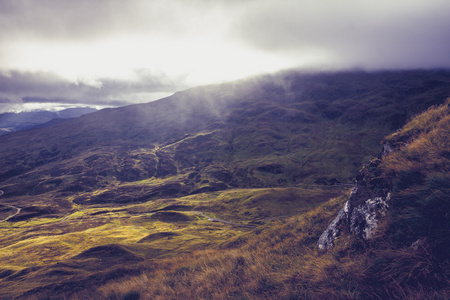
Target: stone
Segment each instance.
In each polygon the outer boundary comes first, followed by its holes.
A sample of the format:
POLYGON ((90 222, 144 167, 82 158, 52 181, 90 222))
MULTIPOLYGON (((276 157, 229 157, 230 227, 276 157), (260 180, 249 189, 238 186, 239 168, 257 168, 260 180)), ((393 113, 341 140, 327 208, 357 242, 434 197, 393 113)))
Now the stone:
POLYGON ((381 159, 374 159, 362 167, 357 178, 357 185, 352 191, 347 201, 336 217, 322 234, 317 243, 318 248, 322 250, 327 250, 334 246, 334 242, 340 234, 342 226, 346 226, 349 232, 360 238, 367 240, 373 238, 379 221, 386 213, 389 208, 389 203, 391 196, 389 189, 389 185, 381 175, 381 171, 379 167, 381 159))
POLYGON ((334 246, 334 242, 336 238, 340 235, 340 231, 339 226, 341 223, 347 219, 348 211, 348 201, 347 201, 344 206, 339 212, 335 219, 331 222, 327 229, 323 232, 319 239, 317 244, 320 250, 327 250, 334 246))

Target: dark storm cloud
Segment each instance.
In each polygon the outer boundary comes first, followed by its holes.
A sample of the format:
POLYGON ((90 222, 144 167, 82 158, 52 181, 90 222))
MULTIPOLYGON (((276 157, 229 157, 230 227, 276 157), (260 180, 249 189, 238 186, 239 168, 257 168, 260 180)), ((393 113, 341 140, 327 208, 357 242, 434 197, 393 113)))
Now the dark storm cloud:
POLYGON ((301 53, 305 51, 324 51, 335 57, 333 63, 338 67, 399 68, 436 67, 450 67, 450 19, 448 15, 450 8, 450 1, 439 0, 395 1, 357 1, 353 0, 333 1, 329 0, 315 1, 261 1, 259 6, 254 6, 235 26, 235 34, 240 35, 245 42, 265 51, 276 51, 280 53, 301 53))
POLYGON ((143 70, 136 70, 136 75, 134 80, 122 80, 110 78, 105 78, 97 80, 94 85, 82 82, 78 83, 74 83, 66 80, 53 73, 43 72, 28 72, 12 71, 0 73, 0 103, 5 104, 11 104, 35 102, 46 103, 77 104, 106 105, 111 105, 115 106, 130 103, 128 97, 132 94, 146 93, 146 94, 166 92, 172 92, 175 88, 174 82, 162 75, 153 75, 143 70))

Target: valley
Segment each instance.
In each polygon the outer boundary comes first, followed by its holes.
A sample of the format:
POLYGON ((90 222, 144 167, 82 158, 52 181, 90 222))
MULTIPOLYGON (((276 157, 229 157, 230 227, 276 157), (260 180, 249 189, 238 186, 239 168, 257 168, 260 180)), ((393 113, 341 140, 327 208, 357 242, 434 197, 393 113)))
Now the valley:
MULTIPOLYGON (((339 211, 360 177, 361 167, 376 157, 381 159, 382 143, 389 142, 397 152, 421 137, 422 141, 415 149, 421 153, 397 154, 385 163, 382 171, 369 166, 373 182, 388 181, 395 195, 412 195, 415 185, 429 184, 429 189, 416 188, 427 197, 439 194, 448 177, 447 111, 450 92, 450 72, 441 70, 413 70, 405 71, 304 73, 289 71, 227 83, 194 88, 154 102, 98 111, 60 124, 0 136, 0 299, 85 299, 90 297, 115 299, 188 298, 231 298, 242 294, 244 299, 282 297, 313 298, 319 296, 341 298, 387 295, 385 291, 369 289, 366 280, 378 271, 372 259, 379 258, 376 253, 401 256, 402 242, 394 232, 404 227, 390 228, 390 223, 382 223, 380 232, 389 238, 375 246, 375 242, 358 240, 344 228, 335 248, 324 254, 316 246, 318 238, 339 211), (424 175, 413 167, 423 156, 433 163, 437 170, 424 168, 428 163, 420 161, 424 175), (205 277, 221 289, 216 293, 205 277), (433 151, 429 154, 420 147, 426 144, 433 151), (425 122, 419 114, 428 110, 425 122), (432 130, 441 130, 430 138, 432 130), (371 268, 364 270, 363 261, 371 268), (432 146, 425 143, 433 138, 432 146)), ((405 249, 420 238, 412 234, 405 249)), ((387 219, 395 223, 398 217, 394 214, 387 219)))
MULTIPOLYGON (((14 219, 15 215, 6 222, 0 223, 0 232, 3 237, 0 242, 0 259, 2 263, 1 277, 6 279, 0 285, 5 297, 25 288, 33 290, 42 286, 41 276, 45 277, 45 289, 58 291, 74 280, 81 284, 87 284, 92 276, 102 270, 101 281, 105 281, 119 268, 142 270, 151 260, 171 258, 203 249, 227 249, 245 239, 261 226, 270 223, 271 219, 284 218, 306 212, 332 197, 343 193, 342 188, 336 187, 331 189, 271 188, 249 189, 239 189, 188 196, 175 199, 162 199, 131 205, 77 205, 77 209, 64 216, 54 215, 40 215, 14 219), (57 277, 49 277, 53 272, 57 277)), ((121 276, 129 273, 121 270, 121 276)))

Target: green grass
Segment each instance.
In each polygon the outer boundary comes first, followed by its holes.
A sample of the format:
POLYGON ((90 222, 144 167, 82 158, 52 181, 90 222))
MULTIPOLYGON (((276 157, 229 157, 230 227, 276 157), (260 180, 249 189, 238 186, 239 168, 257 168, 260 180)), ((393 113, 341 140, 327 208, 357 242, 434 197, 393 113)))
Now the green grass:
MULTIPOLYGON (((70 265, 69 270, 83 270, 83 278, 104 268, 111 271, 121 265, 120 258, 123 254, 117 257, 118 263, 106 266, 101 262, 102 252, 88 258, 95 264, 88 268, 84 267, 80 260, 87 251, 96 247, 113 247, 109 245, 120 245, 130 252, 130 257, 136 257, 142 260, 171 259, 183 254, 206 249, 217 249, 221 247, 228 247, 240 239, 246 240, 256 228, 279 217, 283 218, 304 213, 342 191, 337 187, 334 191, 318 189, 283 188, 269 189, 239 189, 200 194, 177 198, 154 200, 137 204, 104 207, 83 205, 79 205, 78 210, 57 218, 38 217, 16 222, 5 222, 0 225, 0 229, 3 235, 0 239, 0 250, 1 270, 18 274, 22 270, 28 270, 23 280, 32 286, 39 285, 40 280, 35 276, 41 276, 44 271, 59 270, 62 265, 70 265), (251 225, 255 228, 240 227, 211 221, 198 211, 208 216, 245 225, 251 225)), ((17 290, 7 289, 3 296, 26 292, 26 286, 12 279, 17 290)), ((69 276, 48 278, 48 283, 57 285, 71 280, 69 276)), ((0 281, 0 287, 4 288, 12 281, 0 281)), ((140 262, 132 260, 129 264, 134 265, 140 262)))

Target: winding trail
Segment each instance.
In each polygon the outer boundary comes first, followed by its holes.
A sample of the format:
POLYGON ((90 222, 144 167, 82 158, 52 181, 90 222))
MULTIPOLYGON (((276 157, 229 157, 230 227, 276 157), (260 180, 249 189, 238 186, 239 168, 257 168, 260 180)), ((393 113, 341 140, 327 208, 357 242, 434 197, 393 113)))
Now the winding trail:
POLYGON ((65 221, 74 214, 78 212, 82 212, 86 210, 84 209, 80 209, 82 210, 78 210, 74 212, 70 213, 63 218, 63 219, 59 221, 61 223, 65 221))
POLYGON ((219 219, 215 218, 212 218, 206 215, 202 212, 198 211, 191 211, 189 212, 195 213, 204 217, 208 219, 209 221, 214 222, 218 222, 230 225, 241 227, 252 228, 256 228, 256 226, 240 224, 229 221, 219 219))
MULTIPOLYGON (((0 223, 5 222, 10 219, 14 217, 21 212, 21 208, 15 206, 3 204, 0 204, 1 205, 14 209, 18 210, 13 215, 9 216, 6 218, 2 220, 0 220, 0 223)), ((0 195, 1 197, 4 193, 1 189, 0 191, 0 195)))
POLYGON ((70 214, 66 216, 59 222, 63 222, 71 216, 73 214, 70 214))

